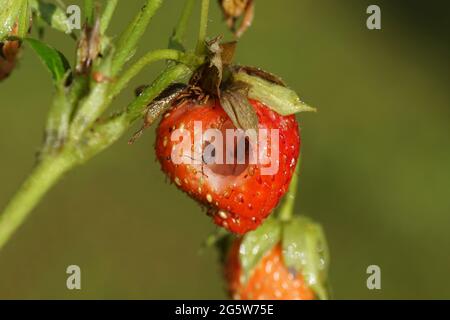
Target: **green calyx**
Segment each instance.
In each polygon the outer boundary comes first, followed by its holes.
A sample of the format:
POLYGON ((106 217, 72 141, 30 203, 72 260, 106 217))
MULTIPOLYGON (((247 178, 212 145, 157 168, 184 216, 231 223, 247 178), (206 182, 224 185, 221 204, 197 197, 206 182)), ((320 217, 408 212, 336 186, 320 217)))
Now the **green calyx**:
POLYGON ((243 281, 247 281, 253 269, 257 265, 267 252, 268 252, 281 240, 281 224, 275 219, 267 219, 264 224, 254 231, 248 233, 244 236, 239 249, 239 255, 240 263, 242 267, 244 276, 243 281))
POLYGON ((265 255, 272 250, 274 246, 280 243, 282 247, 283 261, 290 272, 299 273, 303 276, 305 282, 315 293, 318 298, 322 300, 328 299, 327 280, 327 276, 329 261, 328 250, 326 240, 321 226, 305 216, 296 216, 288 221, 280 221, 279 219, 271 218, 267 219, 257 230, 247 233, 243 238, 239 250, 239 257, 241 266, 243 270, 243 277, 242 281, 248 281, 252 271, 265 255))
POLYGON ((329 256, 327 244, 325 236, 321 226, 305 216, 297 216, 288 222, 284 222, 282 238, 282 249, 284 261, 288 269, 296 272, 300 272, 308 286, 314 290, 318 298, 323 300, 328 298, 326 286, 327 280, 327 275, 329 263, 329 256))
POLYGON ((279 114, 285 116, 300 112, 317 111, 303 102, 295 92, 286 86, 282 80, 277 76, 258 68, 232 65, 237 45, 236 42, 221 43, 221 37, 219 36, 207 42, 206 47, 208 52, 206 61, 195 72, 189 83, 193 87, 200 88, 204 96, 218 98, 224 110, 230 118, 236 128, 246 130, 251 129, 255 131, 258 127, 258 118, 254 109, 247 99, 254 99, 260 101, 279 114))
POLYGON ((247 97, 260 101, 278 113, 284 116, 290 115, 301 112, 316 112, 315 108, 311 107, 303 102, 301 100, 295 91, 282 85, 281 81, 274 81, 274 76, 262 71, 255 75, 248 73, 245 67, 237 69, 232 75, 234 83, 243 83, 249 86, 247 97))

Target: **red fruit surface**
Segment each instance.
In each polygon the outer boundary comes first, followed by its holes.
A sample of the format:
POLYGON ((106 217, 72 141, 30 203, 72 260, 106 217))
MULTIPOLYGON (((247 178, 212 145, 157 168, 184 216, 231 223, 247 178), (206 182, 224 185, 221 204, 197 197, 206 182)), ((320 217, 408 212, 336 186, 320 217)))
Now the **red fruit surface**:
MULTIPOLYGON (((273 151, 269 140, 267 156, 277 151, 279 160, 278 172, 272 175, 262 175, 260 170, 271 165, 264 165, 260 163, 230 164, 205 164, 204 162, 188 164, 175 164, 171 157, 172 149, 179 141, 172 142, 171 135, 174 130, 181 128, 185 131, 190 133, 192 145, 194 142, 194 121, 201 121, 203 131, 210 128, 214 128, 223 131, 234 127, 230 119, 217 100, 211 100, 207 104, 199 105, 190 101, 171 108, 163 117, 157 130, 156 149, 156 154, 163 172, 182 190, 206 207, 208 213, 217 225, 224 227, 234 233, 243 234, 258 227, 277 205, 287 190, 296 166, 300 147, 300 138, 298 125, 294 116, 282 116, 256 100, 249 100, 256 112, 259 121, 258 129, 279 129, 279 142, 273 151)), ((228 146, 224 143, 224 155, 228 146)), ((203 142, 202 150, 206 146, 203 142)))
POLYGON ((266 254, 250 273, 248 280, 244 282, 242 269, 239 260, 239 251, 240 241, 235 241, 232 246, 228 255, 225 267, 225 275, 230 296, 234 299, 251 300, 313 300, 315 297, 314 293, 305 283, 301 274, 295 274, 290 272, 284 264, 283 261, 281 245, 277 245, 269 251, 266 254))

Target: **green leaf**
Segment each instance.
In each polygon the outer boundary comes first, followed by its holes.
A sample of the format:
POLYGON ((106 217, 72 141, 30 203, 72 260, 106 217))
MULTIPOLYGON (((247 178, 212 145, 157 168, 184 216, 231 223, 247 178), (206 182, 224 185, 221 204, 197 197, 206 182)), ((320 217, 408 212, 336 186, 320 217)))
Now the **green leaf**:
POLYGON ((0 41, 9 36, 15 36, 20 38, 24 37, 27 33, 29 28, 30 20, 30 12, 27 0, 0 0, 0 41))
POLYGON ((67 22, 67 16, 63 9, 55 4, 47 2, 40 0, 31 0, 30 4, 34 13, 48 25, 54 29, 63 32, 70 34, 71 30, 67 22))
POLYGON ((282 244, 284 261, 287 267, 301 273, 309 287, 312 288, 320 299, 327 299, 327 294, 326 285, 329 260, 328 250, 326 240, 321 226, 305 216, 299 216, 285 223, 283 230, 282 244))
POLYGON ((267 80, 257 76, 250 75, 246 72, 241 70, 233 73, 233 78, 235 82, 240 83, 238 82, 244 83, 250 86, 248 97, 257 100, 263 103, 281 115, 289 115, 301 112, 316 111, 316 109, 309 106, 300 100, 299 96, 293 90, 273 82, 267 80))
POLYGON ((279 222, 274 219, 268 219, 256 230, 246 234, 243 239, 239 249, 239 254, 240 262, 244 272, 244 277, 243 282, 247 281, 251 272, 265 254, 271 249, 280 241, 281 229, 279 222))
POLYGON ((30 45, 34 50, 37 54, 41 60, 47 67, 51 73, 55 83, 60 83, 64 79, 67 72, 70 68, 70 64, 61 52, 36 39, 27 38, 23 40, 30 45))

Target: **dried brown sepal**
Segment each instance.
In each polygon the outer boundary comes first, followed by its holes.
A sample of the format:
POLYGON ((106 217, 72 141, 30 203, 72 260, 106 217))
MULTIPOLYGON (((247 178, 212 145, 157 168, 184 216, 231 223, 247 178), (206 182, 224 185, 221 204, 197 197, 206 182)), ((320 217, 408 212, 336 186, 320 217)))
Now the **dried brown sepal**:
POLYGON ((101 41, 100 20, 98 17, 92 27, 86 23, 83 28, 80 39, 78 43, 77 52, 77 59, 76 72, 79 74, 88 74, 91 70, 92 65, 94 61, 100 54, 101 46, 101 41))
POLYGON ((220 44, 221 50, 221 57, 223 66, 228 66, 232 64, 234 59, 235 54, 237 45, 237 41, 231 41, 233 42, 228 42, 220 44))
POLYGON ((253 107, 249 102, 247 96, 247 92, 243 90, 237 89, 232 89, 228 90, 225 90, 222 94, 220 101, 222 107, 229 117, 237 129, 247 130, 251 129, 256 131, 258 128, 258 118, 256 113, 253 107))
POLYGON ((192 87, 197 87, 201 89, 206 96, 220 97, 220 86, 222 81, 223 71, 222 54, 223 50, 220 44, 221 36, 220 36, 213 39, 207 43, 208 52, 209 52, 207 61, 195 71, 188 84, 192 87))
POLYGON ((223 37, 219 36, 207 42, 208 54, 208 60, 201 66, 194 73, 189 82, 189 91, 192 95, 190 97, 199 101, 205 103, 211 98, 220 98, 221 94, 221 88, 224 76, 224 72, 229 68, 234 58, 237 43, 234 41, 221 44, 220 42, 223 37))

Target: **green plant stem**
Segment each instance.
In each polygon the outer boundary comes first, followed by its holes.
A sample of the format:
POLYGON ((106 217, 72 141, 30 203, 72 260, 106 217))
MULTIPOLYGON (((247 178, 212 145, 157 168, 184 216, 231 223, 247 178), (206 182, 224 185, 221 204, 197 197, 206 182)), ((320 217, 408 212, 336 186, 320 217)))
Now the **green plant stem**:
POLYGON ((198 53, 196 54, 204 54, 205 50, 205 44, 207 33, 209 10, 209 0, 202 0, 201 7, 201 11, 200 24, 198 40, 196 52, 198 53))
POLYGON ((79 141, 84 133, 88 130, 108 106, 106 99, 107 94, 109 86, 109 83, 106 82, 102 83, 97 83, 93 85, 89 94, 85 98, 80 101, 80 105, 76 111, 76 113, 71 124, 71 127, 69 131, 69 135, 72 140, 79 141))
POLYGON ((143 68, 152 63, 157 61, 164 60, 171 60, 187 64, 190 64, 190 60, 194 60, 198 58, 193 55, 189 55, 177 50, 169 49, 162 49, 149 52, 142 57, 135 63, 129 67, 119 79, 115 82, 110 91, 109 95, 111 100, 119 93, 128 85, 129 81, 142 71, 143 68))
MULTIPOLYGON (((29 215, 31 211, 46 193, 65 173, 94 156, 111 145, 120 138, 135 121, 141 117, 146 108, 147 104, 172 83, 186 80, 204 59, 201 55, 194 57, 186 53, 181 56, 174 50, 172 51, 161 51, 147 55, 128 71, 119 82, 119 89, 123 89, 130 79, 136 75, 146 64, 157 59, 166 59, 175 58, 187 64, 170 64, 153 83, 140 96, 133 100, 125 111, 103 122, 97 122, 98 118, 110 104, 112 100, 108 94, 110 86, 109 82, 103 83, 91 83, 92 87, 87 93, 88 82, 81 78, 75 78, 72 89, 68 92, 64 104, 69 103, 69 112, 64 112, 63 122, 67 121, 67 114, 72 113, 68 139, 60 149, 52 149, 53 152, 45 152, 36 166, 20 188, 6 206, 0 217, 0 250, 29 215)), ((105 63, 99 66, 99 71, 106 76, 116 75, 132 55, 151 18, 161 4, 162 0, 148 0, 146 5, 122 35, 120 39, 111 64, 107 63, 108 55, 104 58, 105 63)), ((203 0, 202 20, 205 25, 201 33, 206 34, 208 4, 203 0)), ((62 97, 56 94, 54 104, 59 104, 58 100, 62 97)), ((59 112, 55 112, 55 118, 59 112)))
POLYGON ((87 23, 90 25, 93 25, 94 19, 94 1, 92 0, 84 0, 84 9, 86 16, 87 23))
POLYGON ((115 11, 116 7, 118 3, 118 0, 108 0, 102 15, 101 20, 101 34, 105 33, 110 23, 112 17, 115 11))
POLYGON ((182 50, 184 47, 185 36, 187 31, 189 20, 192 14, 193 8, 196 0, 186 0, 182 13, 177 25, 174 30, 173 34, 169 42, 169 48, 182 50))
POLYGON ((64 143, 66 139, 68 131, 71 112, 71 104, 65 89, 62 84, 56 87, 55 96, 47 117, 47 121, 45 131, 45 137, 44 148, 41 155, 42 156, 47 153, 60 148, 64 143))
POLYGON ((116 47, 116 51, 111 70, 112 76, 115 76, 121 70, 124 65, 134 54, 138 43, 146 29, 151 19, 162 4, 162 0, 147 0, 145 5, 119 38, 116 47))
POLYGON ((111 145, 127 132, 131 125, 137 120, 141 118, 149 102, 155 98, 166 88, 172 83, 182 81, 189 77, 193 71, 183 64, 178 64, 167 68, 153 83, 150 87, 143 91, 141 95, 132 102, 130 104, 124 112, 113 116, 107 121, 94 126, 92 131, 87 135, 86 139, 87 143, 79 151, 79 157, 84 161, 86 161, 111 145))
POLYGON ((148 89, 144 91, 143 95, 135 99, 129 106, 126 111, 112 118, 107 122, 97 125, 86 136, 86 141, 81 147, 70 143, 65 145, 63 150, 59 153, 45 157, 42 162, 38 163, 32 172, 14 196, 7 205, 0 216, 0 250, 27 218, 31 211, 53 185, 68 171, 91 158, 110 146, 124 134, 134 121, 140 117, 148 102, 155 97, 169 85, 176 81, 180 81, 190 76, 192 71, 186 66, 182 64, 178 64, 170 67, 162 73, 148 89))
POLYGON ((297 193, 298 187, 298 179, 300 170, 301 162, 301 154, 300 156, 290 183, 288 191, 284 197, 281 205, 278 211, 279 218, 283 221, 289 221, 293 214, 295 206, 295 201, 297 193))
POLYGON ((140 118, 145 110, 149 102, 155 98, 167 87, 171 84, 175 82, 180 82, 185 80, 189 78, 192 74, 193 67, 190 68, 183 64, 178 64, 173 66, 169 66, 153 83, 150 87, 143 91, 128 107, 126 111, 123 116, 129 124, 140 118))
POLYGON ((47 191, 60 179, 62 175, 70 169, 74 164, 74 159, 71 154, 66 153, 62 153, 54 157, 48 158, 37 164, 37 165, 15 195, 9 202, 0 216, 0 249, 4 246, 16 230, 26 219, 31 211, 36 205, 47 191))

